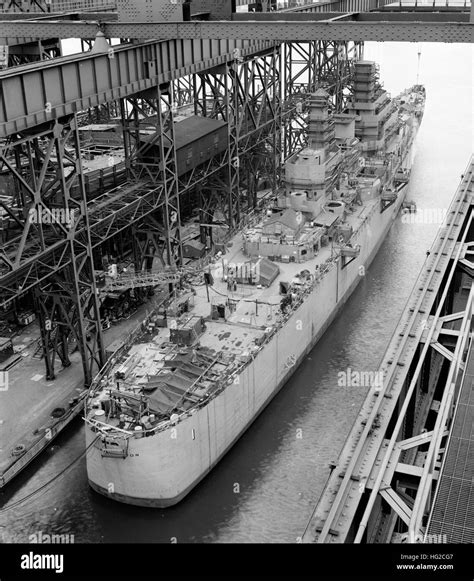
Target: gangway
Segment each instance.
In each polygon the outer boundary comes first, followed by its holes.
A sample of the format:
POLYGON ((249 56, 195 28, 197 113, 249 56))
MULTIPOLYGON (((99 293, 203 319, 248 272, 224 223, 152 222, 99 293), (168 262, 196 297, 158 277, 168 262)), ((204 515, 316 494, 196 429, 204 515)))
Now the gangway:
POLYGON ((137 273, 125 273, 115 277, 107 277, 106 281, 104 286, 100 287, 99 294, 115 293, 119 293, 129 289, 151 287, 172 283, 177 283, 183 274, 178 271, 174 271, 160 270, 158 271, 145 271, 137 273))

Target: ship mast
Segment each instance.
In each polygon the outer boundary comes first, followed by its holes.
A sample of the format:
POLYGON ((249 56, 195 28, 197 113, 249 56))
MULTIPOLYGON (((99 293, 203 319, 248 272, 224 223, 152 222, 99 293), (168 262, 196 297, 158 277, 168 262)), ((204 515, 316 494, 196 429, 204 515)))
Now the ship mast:
POLYGON ((421 44, 418 49, 418 57, 417 70, 416 85, 420 84, 419 83, 419 72, 420 68, 421 50, 421 44))

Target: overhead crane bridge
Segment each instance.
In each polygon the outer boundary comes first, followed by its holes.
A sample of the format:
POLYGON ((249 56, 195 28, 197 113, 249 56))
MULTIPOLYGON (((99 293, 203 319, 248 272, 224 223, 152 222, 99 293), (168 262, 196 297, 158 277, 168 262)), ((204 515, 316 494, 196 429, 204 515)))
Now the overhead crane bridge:
POLYGON ((178 283, 183 277, 194 277, 202 274, 205 267, 206 261, 204 261, 197 266, 190 266, 186 267, 162 269, 154 271, 126 272, 116 276, 108 276, 103 286, 100 286, 99 290, 101 294, 112 292, 120 292, 129 289, 153 287, 161 285, 174 284, 178 283))

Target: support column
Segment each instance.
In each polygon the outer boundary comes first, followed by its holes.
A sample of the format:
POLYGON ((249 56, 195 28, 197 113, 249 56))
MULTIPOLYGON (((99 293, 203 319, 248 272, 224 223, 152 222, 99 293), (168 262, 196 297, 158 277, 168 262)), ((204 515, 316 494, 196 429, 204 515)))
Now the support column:
POLYGON ((63 243, 61 251, 50 264, 32 261, 30 268, 34 268, 39 282, 35 292, 47 378, 54 379, 56 355, 64 367, 69 365, 69 341, 74 338, 81 353, 85 386, 89 385, 94 375, 105 362, 105 356, 94 276, 94 269, 88 219, 86 195, 81 163, 80 147, 75 114, 64 125, 56 121, 39 135, 18 138, 1 152, 0 160, 10 171, 17 184, 18 200, 24 203, 16 218, 22 228, 21 241, 10 255, 11 271, 29 263, 36 253, 48 251, 53 252, 58 241, 63 243), (16 168, 11 163, 10 149, 16 151, 16 168), (65 169, 66 162, 70 169, 67 175, 65 169))
MULTIPOLYGON (((172 99, 173 87, 170 83, 143 92, 130 98, 121 101, 121 111, 127 172, 131 179, 154 185, 163 184, 163 204, 152 219, 161 223, 161 233, 165 250, 160 257, 165 265, 180 265, 182 261, 181 222, 176 153, 173 117, 177 108, 172 99), (147 136, 143 130, 150 130, 147 136)), ((147 226, 145 221, 138 229, 142 236, 147 226)))
POLYGON ((167 259, 167 265, 178 266, 182 264, 183 254, 181 239, 181 222, 176 153, 173 116, 175 108, 171 94, 165 95, 158 85, 157 90, 158 111, 157 120, 157 132, 159 136, 160 168, 161 180, 164 187, 164 199, 163 220, 166 233, 167 259))
POLYGON ((234 229, 240 220, 240 206, 239 183, 240 178, 239 137, 241 122, 242 124, 241 110, 239 110, 238 87, 240 68, 243 67, 247 70, 240 55, 240 49, 235 49, 234 60, 227 64, 227 77, 226 96, 228 115, 228 147, 227 190, 228 225, 230 229, 234 229))

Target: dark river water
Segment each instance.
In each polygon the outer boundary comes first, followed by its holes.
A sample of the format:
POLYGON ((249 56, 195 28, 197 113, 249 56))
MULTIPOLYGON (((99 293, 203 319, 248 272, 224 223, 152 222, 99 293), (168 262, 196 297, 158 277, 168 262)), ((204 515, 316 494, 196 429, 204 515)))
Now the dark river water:
MULTIPOLYGON (((420 81, 426 85, 428 95, 423 123, 417 138, 416 156, 407 198, 416 201, 419 211, 427 211, 425 223, 408 224, 397 219, 373 263, 338 318, 284 388, 220 463, 178 506, 163 510, 139 508, 115 503, 92 492, 88 487, 85 462, 83 457, 46 489, 26 500, 12 511, 0 512, 0 541, 27 542, 31 534, 70 534, 76 543, 121 542, 294 542, 302 533, 314 505, 321 494, 329 473, 328 464, 337 457, 365 396, 366 388, 337 387, 338 370, 376 371, 438 227, 431 217, 438 215, 449 205, 473 149, 473 52, 471 46, 427 44, 421 47, 420 81)), ((84 434, 80 419, 65 432, 45 454, 0 496, 0 502, 7 505, 28 495, 70 464, 84 450, 84 434)), ((418 44, 378 44, 366 44, 365 57, 380 62, 380 77, 393 96, 416 81, 418 44)))

